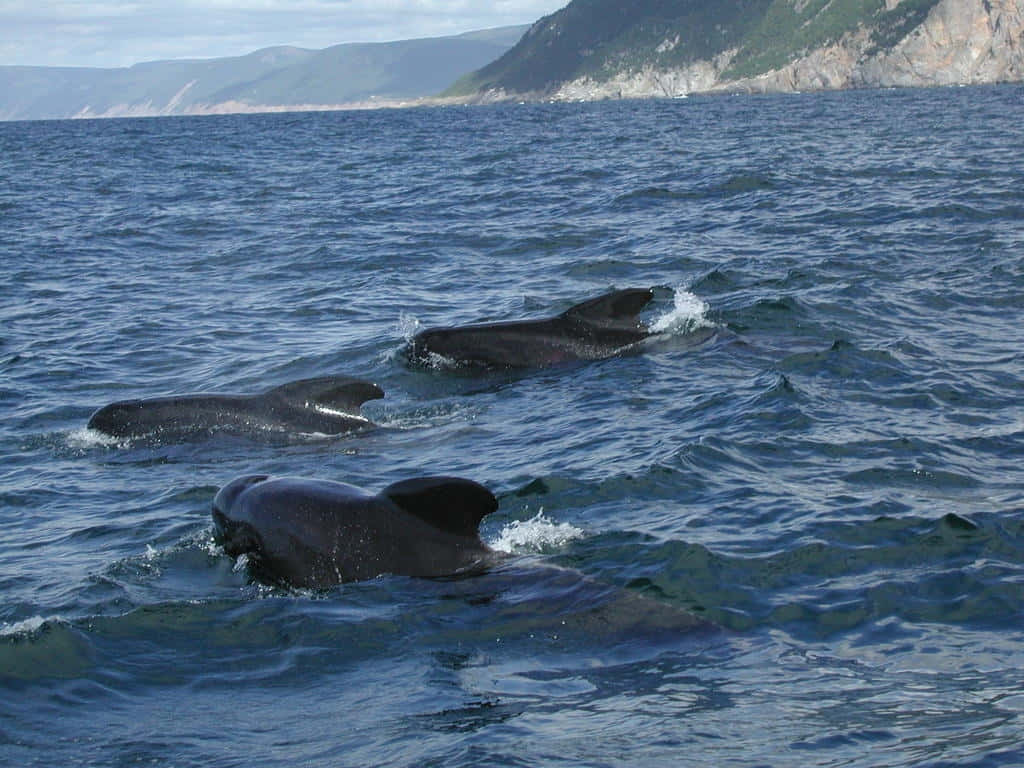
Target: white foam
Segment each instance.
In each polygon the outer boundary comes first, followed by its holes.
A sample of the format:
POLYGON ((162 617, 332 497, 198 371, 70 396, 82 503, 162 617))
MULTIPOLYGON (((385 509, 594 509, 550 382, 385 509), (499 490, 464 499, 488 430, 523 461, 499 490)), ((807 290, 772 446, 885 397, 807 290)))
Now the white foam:
POLYGON ((504 526, 495 541, 489 542, 489 546, 495 550, 507 553, 539 553, 552 548, 562 547, 568 542, 584 535, 582 530, 568 523, 556 523, 547 518, 542 509, 532 518, 525 521, 515 520, 504 526))
POLYGON ((694 294, 682 288, 674 290, 674 306, 662 315, 654 319, 650 325, 650 330, 655 333, 682 334, 691 332, 697 328, 706 327, 715 327, 713 323, 706 318, 709 307, 707 303, 694 294))
POLYGON ((481 412, 480 406, 455 403, 421 407, 411 411, 386 411, 379 414, 376 418, 376 423, 380 426, 391 429, 404 430, 412 430, 442 426, 454 423, 462 423, 475 421, 481 412))
POLYGON ((67 442, 69 447, 81 449, 83 448, 104 447, 122 447, 126 445, 127 441, 101 432, 87 427, 82 427, 67 434, 67 442))
POLYGON ((431 351, 427 353, 426 358, 427 365, 436 370, 451 370, 465 367, 465 364, 460 361, 431 351))
MULTIPOLYGON (((420 320, 413 315, 403 311, 399 317, 397 329, 407 345, 411 343, 413 339, 424 327, 420 320)), ((462 367, 460 362, 431 351, 426 351, 426 354, 418 361, 428 367, 442 371, 462 367)), ((405 354, 405 347, 391 348, 383 353, 380 359, 387 362, 394 361, 405 354)))
POLYGON ((39 616, 35 616, 16 622, 0 624, 0 637, 10 637, 26 635, 30 635, 38 631, 49 622, 62 620, 57 616, 46 618, 39 616))
POLYGON ((227 555, 222 546, 216 539, 214 535, 209 528, 192 537, 192 541, 203 551, 209 556, 214 557, 219 557, 227 555))

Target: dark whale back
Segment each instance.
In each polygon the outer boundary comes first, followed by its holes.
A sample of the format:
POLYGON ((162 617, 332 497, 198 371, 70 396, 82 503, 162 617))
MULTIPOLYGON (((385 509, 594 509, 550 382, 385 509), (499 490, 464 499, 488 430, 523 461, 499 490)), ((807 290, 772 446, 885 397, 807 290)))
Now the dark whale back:
POLYGON ((608 328, 633 332, 642 331, 642 326, 637 319, 637 315, 642 311, 653 298, 653 291, 649 289, 622 289, 580 303, 566 310, 560 317, 585 322, 599 328, 608 328))
POLYGON ((203 431, 255 432, 267 431, 339 434, 372 425, 358 413, 363 402, 385 396, 383 391, 373 383, 346 376, 325 376, 287 383, 257 395, 200 394, 120 401, 100 408, 89 418, 88 427, 111 436, 121 438, 162 437, 180 437, 203 431))
POLYGON ((469 480, 447 477, 425 477, 395 483, 377 495, 346 483, 302 478, 273 478, 259 475, 238 478, 220 489, 214 500, 212 514, 217 538, 230 556, 247 555, 260 579, 298 587, 323 588, 347 581, 368 579, 384 573, 421 577, 448 576, 483 568, 493 555, 476 532, 481 519, 497 508, 497 500, 486 488, 469 480))
POLYGON ((568 361, 600 359, 611 356, 647 337, 649 333, 637 316, 654 296, 650 289, 625 289, 612 292, 575 305, 557 316, 545 319, 475 324, 466 326, 430 328, 415 335, 406 347, 405 355, 412 363, 431 365, 439 363, 490 368, 514 368, 541 367, 568 361))
POLYGON ((466 537, 478 537, 478 527, 483 518, 497 510, 498 502, 490 491, 478 483, 460 478, 440 476, 409 479, 388 486, 379 494, 404 511, 443 531, 466 537))

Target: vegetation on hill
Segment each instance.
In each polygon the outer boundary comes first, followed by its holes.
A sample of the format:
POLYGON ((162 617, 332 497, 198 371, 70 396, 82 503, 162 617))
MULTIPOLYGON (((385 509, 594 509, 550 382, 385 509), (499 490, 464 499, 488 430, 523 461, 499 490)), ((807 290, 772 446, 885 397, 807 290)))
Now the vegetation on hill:
POLYGON ((921 21, 938 0, 905 0, 888 12, 884 0, 738 0, 710 3, 703 0, 575 0, 563 9, 538 21, 518 44, 494 62, 460 79, 445 95, 463 95, 490 90, 526 93, 548 90, 564 82, 584 77, 600 81, 644 68, 667 69, 714 58, 728 51, 734 54, 725 78, 750 77, 782 66, 861 27, 871 30, 875 47, 889 48, 921 21))
POLYGON ((842 36, 862 26, 873 30, 872 37, 876 47, 885 48, 895 44, 923 19, 927 12, 940 0, 905 0, 892 11, 886 11, 884 0, 773 0, 758 26, 745 38, 730 67, 723 75, 728 78, 750 77, 781 67, 813 50, 838 42, 842 36))

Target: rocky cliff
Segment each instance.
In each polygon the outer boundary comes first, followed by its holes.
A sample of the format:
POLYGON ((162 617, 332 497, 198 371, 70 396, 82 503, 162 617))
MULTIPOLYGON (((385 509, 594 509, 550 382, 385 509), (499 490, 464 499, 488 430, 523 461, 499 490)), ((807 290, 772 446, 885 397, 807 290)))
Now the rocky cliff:
POLYGON ((685 95, 694 92, 731 91, 801 91, 858 87, 925 86, 1024 81, 1024 0, 737 0, 729 5, 740 12, 732 14, 688 0, 638 0, 620 6, 629 11, 613 19, 603 0, 576 0, 563 10, 536 23, 519 44, 495 62, 461 81, 451 92, 485 101, 528 96, 565 100, 685 95), (569 24, 587 25, 589 12, 604 14, 602 24, 590 38, 569 24), (545 80, 537 74, 547 70, 555 75, 545 80))
POLYGON ((712 87, 773 91, 828 89, 852 87, 907 87, 1024 81, 1024 4, 1019 0, 941 0, 930 11, 921 23, 890 47, 880 48, 873 42, 870 30, 862 27, 834 44, 814 51, 790 64, 755 77, 730 82, 718 82, 712 87))

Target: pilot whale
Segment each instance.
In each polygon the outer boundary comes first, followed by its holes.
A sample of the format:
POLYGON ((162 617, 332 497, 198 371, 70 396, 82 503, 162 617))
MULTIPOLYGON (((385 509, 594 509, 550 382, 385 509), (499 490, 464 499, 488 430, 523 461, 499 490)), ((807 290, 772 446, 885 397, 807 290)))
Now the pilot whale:
POLYGON ((625 289, 611 292, 576 305, 557 316, 544 319, 476 324, 467 326, 429 328, 415 335, 406 346, 405 355, 410 362, 421 365, 444 364, 485 368, 517 368, 542 367, 569 361, 602 359, 613 355, 647 338, 651 333, 636 316, 654 297, 651 289, 625 289))
POLYGON ((342 482, 302 478, 253 475, 236 478, 219 490, 213 502, 212 514, 216 537, 230 556, 248 555, 251 567, 259 579, 302 588, 324 589, 340 583, 368 579, 386 573, 419 577, 441 577, 482 571, 497 555, 482 542, 477 531, 480 520, 498 508, 497 500, 487 488, 467 479, 441 476, 415 478, 391 484, 376 494, 342 482))
POLYGON ((215 431, 247 434, 273 431, 337 435, 373 426, 371 422, 360 415, 359 408, 366 401, 383 397, 384 393, 376 384, 346 376, 327 376, 291 382, 254 395, 199 394, 119 401, 102 407, 90 417, 87 427, 117 438, 170 437, 185 437, 191 434, 215 431))

